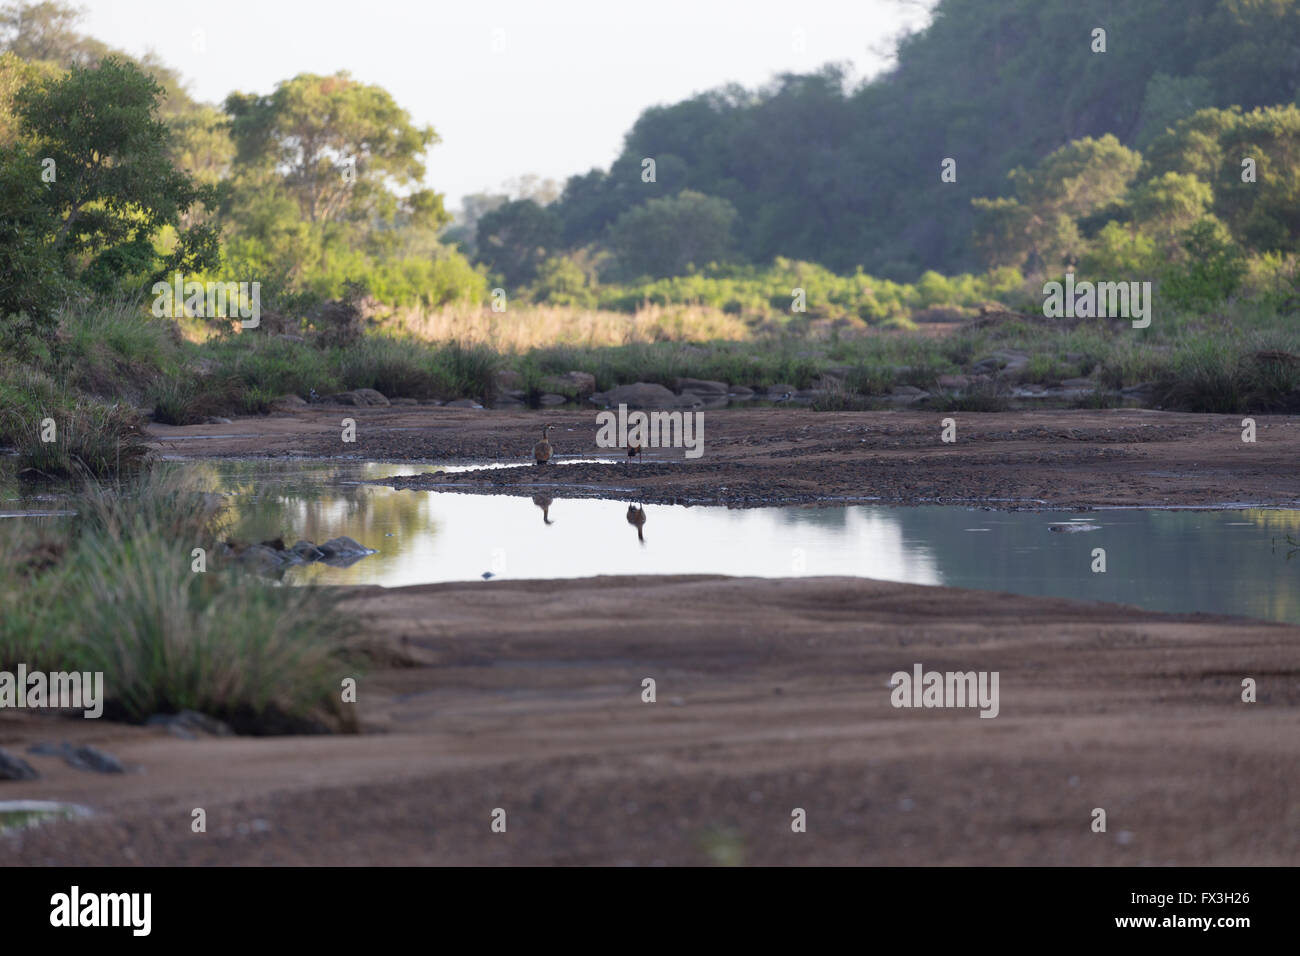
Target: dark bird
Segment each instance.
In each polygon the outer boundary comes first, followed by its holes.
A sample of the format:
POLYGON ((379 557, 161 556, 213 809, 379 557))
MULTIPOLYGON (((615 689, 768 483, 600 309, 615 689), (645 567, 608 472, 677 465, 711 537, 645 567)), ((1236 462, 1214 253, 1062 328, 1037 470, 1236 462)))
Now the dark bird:
POLYGON ((643 462, 643 455, 642 457, 643 447, 639 444, 631 444, 627 450, 627 458, 625 464, 625 471, 630 464, 631 460, 635 457, 641 456, 643 462))
POLYGON ((534 455, 538 466, 546 465, 553 455, 553 448, 547 437, 548 431, 556 426, 548 424, 543 427, 542 434, 542 438, 534 445, 534 455))

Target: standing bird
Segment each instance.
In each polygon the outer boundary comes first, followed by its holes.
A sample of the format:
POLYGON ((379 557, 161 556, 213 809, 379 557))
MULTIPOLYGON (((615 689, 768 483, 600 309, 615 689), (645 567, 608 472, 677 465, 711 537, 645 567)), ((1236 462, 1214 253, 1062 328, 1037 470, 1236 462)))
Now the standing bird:
POLYGON ((625 464, 625 472, 630 465, 631 460, 635 457, 642 456, 643 447, 636 443, 629 445, 627 452, 627 458, 625 464))
POLYGON ((548 424, 543 427, 541 440, 536 443, 534 447, 534 455, 538 466, 545 465, 551 459, 553 452, 553 448, 547 437, 548 431, 556 426, 548 424))
POLYGON ((644 544, 643 528, 646 522, 646 517, 643 506, 633 505, 629 505, 627 512, 626 519, 628 523, 634 525, 637 529, 639 540, 644 544))

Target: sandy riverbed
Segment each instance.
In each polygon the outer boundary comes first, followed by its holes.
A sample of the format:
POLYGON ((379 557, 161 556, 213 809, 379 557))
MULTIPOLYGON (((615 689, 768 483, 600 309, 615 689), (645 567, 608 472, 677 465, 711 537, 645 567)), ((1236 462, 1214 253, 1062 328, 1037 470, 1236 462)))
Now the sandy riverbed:
MULTIPOLYGON (((177 739, 156 728, 0 713, 0 746, 18 753, 37 740, 88 740, 140 770, 112 777, 76 771, 53 758, 29 756, 43 780, 0 784, 0 799, 62 799, 92 807, 96 816, 0 837, 0 853, 17 864, 307 864, 701 863, 894 864, 1294 864, 1300 861, 1300 628, 1223 618, 1164 615, 1132 608, 841 578, 766 580, 712 576, 485 582, 354 591, 348 601, 373 662, 360 681, 359 736, 177 739), (893 708, 889 675, 921 663, 926 669, 1000 672, 1000 714, 893 708), (207 810, 208 834, 189 831, 193 808, 207 810), (1241 680, 1258 681, 1258 703, 1241 702, 1241 680), (1107 810, 1107 833, 1090 832, 1095 807, 1107 810), (807 833, 791 832, 793 809, 807 811, 807 833), (507 833, 491 832, 493 809, 506 810, 507 833), (657 702, 642 702, 645 677, 656 680, 657 702)), ((1245 446, 1233 417, 1122 412, 956 415, 962 445, 939 444, 937 416, 782 412, 709 412, 708 452, 699 463, 647 463, 640 478, 649 497, 741 503, 862 491, 864 479, 902 501, 932 497, 1041 499, 1053 505, 1295 503, 1300 420, 1261 418, 1259 443, 1245 446)), ((357 444, 343 449, 332 430, 339 410, 155 433, 162 439, 205 434, 237 437, 175 441, 186 455, 353 454, 370 458, 486 459, 527 453, 539 415, 420 410, 347 410, 359 423, 357 444)), ((560 454, 590 454, 592 415, 554 414, 560 454)))

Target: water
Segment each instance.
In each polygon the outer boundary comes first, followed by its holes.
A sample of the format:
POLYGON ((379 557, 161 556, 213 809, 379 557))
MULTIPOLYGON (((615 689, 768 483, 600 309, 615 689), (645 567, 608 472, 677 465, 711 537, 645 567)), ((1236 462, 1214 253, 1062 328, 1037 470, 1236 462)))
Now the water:
POLYGON ((1300 511, 1249 509, 1225 511, 1105 510, 1074 514, 1059 512, 1003 512, 953 506, 895 507, 868 505, 748 509, 645 505, 644 542, 627 519, 628 501, 554 498, 546 513, 529 498, 395 490, 359 481, 437 470, 426 464, 259 462, 193 462, 175 466, 198 471, 207 487, 231 493, 239 540, 350 537, 379 552, 345 569, 312 564, 288 570, 285 582, 398 586, 435 582, 478 580, 485 571, 499 579, 586 577, 601 574, 716 573, 741 576, 839 575, 1124 603, 1162 611, 1202 611, 1300 623, 1300 554, 1289 560, 1285 535, 1300 537, 1300 511), (1096 548, 1105 549, 1106 573, 1092 572, 1096 548), (1070 524, 1097 529, 1068 533, 1048 529, 1070 524))

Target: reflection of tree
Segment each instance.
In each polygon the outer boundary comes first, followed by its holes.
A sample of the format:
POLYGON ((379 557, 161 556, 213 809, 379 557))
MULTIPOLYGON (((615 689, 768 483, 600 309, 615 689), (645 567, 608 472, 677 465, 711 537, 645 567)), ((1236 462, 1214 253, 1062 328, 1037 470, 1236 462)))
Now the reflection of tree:
POLYGON ((1256 509, 1245 509, 1240 513, 1246 519, 1263 528, 1279 531, 1300 532, 1300 510, 1256 509))
POLYGON ((437 530, 425 497, 417 493, 352 483, 370 477, 373 468, 356 464, 288 463, 227 461, 183 463, 186 471, 197 475, 202 486, 227 493, 227 512, 220 530, 223 536, 245 542, 283 537, 289 544, 303 537, 316 543, 345 534, 370 548, 379 548, 385 534, 434 534, 437 530))

